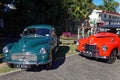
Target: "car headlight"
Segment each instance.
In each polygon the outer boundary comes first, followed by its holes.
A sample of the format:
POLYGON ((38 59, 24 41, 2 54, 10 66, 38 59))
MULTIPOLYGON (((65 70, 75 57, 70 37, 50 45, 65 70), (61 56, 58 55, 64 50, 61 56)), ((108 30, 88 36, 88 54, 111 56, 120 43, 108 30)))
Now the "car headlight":
POLYGON ((8 53, 9 51, 8 47, 4 47, 3 49, 3 53, 8 53))
POLYGON ((80 45, 80 44, 77 40, 76 45, 80 45))
POLYGON ((41 48, 40 50, 40 54, 46 54, 47 52, 48 51, 44 48, 41 48))
POLYGON ((106 51, 108 49, 107 46, 102 46, 102 50, 106 51))

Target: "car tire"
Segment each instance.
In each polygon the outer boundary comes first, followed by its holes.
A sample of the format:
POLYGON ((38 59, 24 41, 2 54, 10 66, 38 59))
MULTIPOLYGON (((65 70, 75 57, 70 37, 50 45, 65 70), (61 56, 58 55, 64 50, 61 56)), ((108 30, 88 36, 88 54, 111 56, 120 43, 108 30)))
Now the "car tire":
MULTIPOLYGON (((46 69, 49 70, 52 68, 53 56, 53 54, 51 54, 50 56, 51 60, 52 61, 46 64, 46 69)), ((53 53, 53 51, 51 52, 53 53)))
POLYGON ((117 56, 117 50, 114 49, 111 53, 108 59, 107 58, 107 63, 111 64, 115 62, 117 57, 116 54, 117 56))
POLYGON ((7 63, 8 67, 13 68, 14 68, 14 65, 9 63, 7 63))
POLYGON ((59 46, 57 46, 55 52, 55 53, 59 52, 59 46))
POLYGON ((120 59, 120 55, 119 56, 118 54, 117 59, 120 59))
POLYGON ((46 69, 49 70, 52 68, 52 62, 51 62, 47 64, 46 65, 46 69))

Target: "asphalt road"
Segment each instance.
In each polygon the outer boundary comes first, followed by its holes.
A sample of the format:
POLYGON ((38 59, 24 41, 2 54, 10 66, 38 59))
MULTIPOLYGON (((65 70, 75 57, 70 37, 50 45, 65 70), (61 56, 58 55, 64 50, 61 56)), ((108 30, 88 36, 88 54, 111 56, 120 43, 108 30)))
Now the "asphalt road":
POLYGON ((70 57, 64 58, 59 59, 55 61, 54 60, 54 64, 52 69, 48 71, 44 69, 44 66, 38 68, 34 70, 24 71, 25 70, 20 71, 10 74, 5 75, 0 77, 0 80, 120 80, 120 60, 118 60, 113 64, 109 64, 99 61, 93 60, 83 57, 82 57, 78 55, 75 55, 70 57))

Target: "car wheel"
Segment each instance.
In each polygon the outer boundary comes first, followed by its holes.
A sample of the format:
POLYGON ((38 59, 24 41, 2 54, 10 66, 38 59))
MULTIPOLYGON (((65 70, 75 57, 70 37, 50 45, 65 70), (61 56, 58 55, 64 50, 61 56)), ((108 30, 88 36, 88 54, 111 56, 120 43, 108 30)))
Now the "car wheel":
POLYGON ((50 56, 51 60, 52 61, 47 64, 46 65, 46 69, 49 70, 53 67, 52 66, 53 56, 52 53, 50 56))
POLYGON ((116 60, 117 51, 115 50, 113 50, 110 55, 109 60, 108 58, 107 63, 111 64, 115 62, 116 60))
POLYGON ((52 68, 52 62, 51 62, 47 64, 46 65, 46 69, 49 70, 52 68))
POLYGON ((9 63, 7 63, 8 67, 13 68, 14 68, 14 65, 9 63))
POLYGON ((119 56, 118 54, 117 59, 120 59, 120 55, 119 56))
POLYGON ((57 46, 55 52, 56 54, 59 50, 59 46, 57 46))

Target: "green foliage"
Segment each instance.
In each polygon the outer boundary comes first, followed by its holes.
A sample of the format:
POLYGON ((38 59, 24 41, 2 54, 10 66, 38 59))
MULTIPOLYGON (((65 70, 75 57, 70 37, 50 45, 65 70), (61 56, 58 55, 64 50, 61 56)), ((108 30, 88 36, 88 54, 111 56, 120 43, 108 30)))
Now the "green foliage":
POLYGON ((65 7, 67 11, 66 10, 67 14, 67 17, 74 20, 77 20, 81 18, 86 18, 88 15, 90 11, 90 9, 91 11, 94 6, 94 3, 93 5, 92 0, 83 0, 85 1, 81 0, 64 0, 64 7, 65 7))
POLYGON ((103 3, 105 4, 98 6, 98 9, 100 9, 112 12, 116 12, 116 8, 120 5, 118 1, 117 3, 115 0, 103 0, 103 3))
MULTIPOLYGON (((51 1, 47 0, 14 0, 14 3, 17 8, 15 15, 27 15, 32 17, 33 20, 36 16, 34 15, 40 14, 38 15, 43 17, 44 20, 44 18, 49 20, 49 19, 53 18, 51 19, 56 20, 56 17, 60 17, 59 18, 63 17, 77 20, 80 18, 86 18, 90 10, 92 10, 95 6, 92 2, 92 0, 83 0, 85 1, 81 0, 56 0, 58 1, 54 0, 49 0, 51 1)), ((11 3, 9 2, 13 0, 11 0, 0 0, 5 3, 11 3)))
POLYGON ((7 30, 4 32, 8 32, 9 34, 18 34, 22 32, 23 28, 29 25, 36 24, 44 24, 57 25, 57 29, 59 29, 59 32, 65 31, 66 27, 65 26, 66 20, 73 20, 77 21, 82 18, 86 18, 91 10, 96 6, 92 3, 92 0, 60 0, 2 0, 0 1, 4 4, 8 4, 12 2, 10 1, 14 1, 14 5, 15 5, 17 9, 15 10, 9 10, 9 11, 5 13, 4 10, 4 5, 0 5, 0 9, 1 11, 0 13, 5 22, 5 29, 3 30, 7 30), (62 28, 58 28, 59 25, 62 28), (9 33, 10 31, 11 33, 9 33))
MULTIPOLYGON (((6 25, 5 26, 6 32, 11 32, 12 34, 16 34, 20 33, 23 29, 25 27, 29 25, 36 24, 45 24, 56 25, 60 25, 60 26, 64 23, 65 17, 66 16, 65 9, 63 7, 63 2, 60 0, 49 0, 51 1, 47 0, 14 0, 16 2, 14 3, 17 9, 15 10, 11 10, 5 13, 4 14, 3 8, 4 10, 4 6, 2 5, 0 5, 1 9, 1 12, 0 13, 5 22, 6 25), (20 28, 19 30, 17 29, 20 28), (17 32, 15 31, 18 30, 17 32)), ((11 2, 9 1, 13 1, 11 0, 1 0, 2 3, 7 4, 11 2)))
POLYGON ((102 5, 100 5, 95 8, 97 9, 104 10, 104 6, 102 5))

